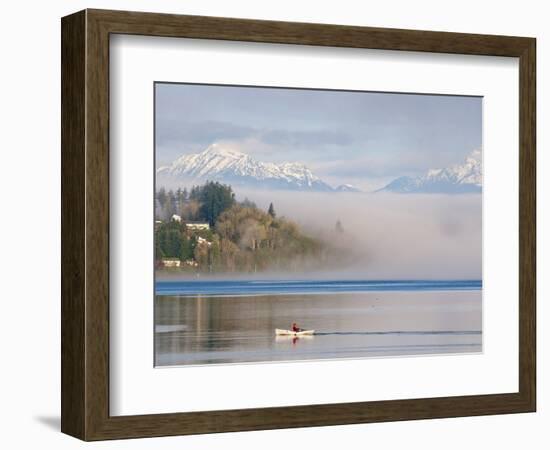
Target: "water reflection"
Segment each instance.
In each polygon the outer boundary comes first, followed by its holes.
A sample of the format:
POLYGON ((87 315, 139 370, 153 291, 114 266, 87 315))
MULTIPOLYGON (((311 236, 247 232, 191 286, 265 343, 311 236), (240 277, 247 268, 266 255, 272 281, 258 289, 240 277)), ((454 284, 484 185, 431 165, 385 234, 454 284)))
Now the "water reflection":
POLYGON ((326 358, 384 356, 419 354, 481 352, 481 291, 461 291, 456 292, 391 292, 314 295, 279 295, 211 297, 205 296, 157 296, 155 303, 155 361, 158 366, 173 365, 320 359, 326 358), (314 336, 275 336, 275 328, 288 328, 295 321, 303 328, 318 330, 314 336))

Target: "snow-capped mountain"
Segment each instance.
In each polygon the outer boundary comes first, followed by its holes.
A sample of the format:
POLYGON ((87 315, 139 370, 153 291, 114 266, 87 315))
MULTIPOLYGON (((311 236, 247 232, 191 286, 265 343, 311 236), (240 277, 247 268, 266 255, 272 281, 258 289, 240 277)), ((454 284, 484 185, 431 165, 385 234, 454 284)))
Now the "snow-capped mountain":
POLYGON ((218 181, 236 186, 242 186, 266 189, 301 190, 316 191, 335 191, 332 187, 311 172, 305 165, 298 163, 275 163, 258 161, 246 154, 238 151, 226 148, 222 145, 214 143, 201 153, 185 155, 175 160, 171 165, 159 168, 157 172, 157 184, 172 184, 183 181, 191 183, 199 183, 207 180, 218 181))
POLYGON ((447 168, 429 170, 425 175, 414 177, 404 176, 396 179, 377 192, 412 193, 472 193, 481 192, 482 188, 482 174, 481 151, 477 149, 467 156, 464 162, 447 168))
POLYGON ((334 190, 338 192, 361 192, 361 190, 355 186, 350 184, 344 184, 336 187, 334 190))

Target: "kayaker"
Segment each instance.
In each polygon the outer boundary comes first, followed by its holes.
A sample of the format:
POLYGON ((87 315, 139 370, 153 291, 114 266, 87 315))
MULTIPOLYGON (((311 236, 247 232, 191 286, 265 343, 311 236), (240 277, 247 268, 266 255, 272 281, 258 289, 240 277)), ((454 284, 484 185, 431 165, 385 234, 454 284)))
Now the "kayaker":
POLYGON ((302 330, 296 325, 298 324, 294 323, 292 325, 292 331, 295 332, 299 332, 302 330))

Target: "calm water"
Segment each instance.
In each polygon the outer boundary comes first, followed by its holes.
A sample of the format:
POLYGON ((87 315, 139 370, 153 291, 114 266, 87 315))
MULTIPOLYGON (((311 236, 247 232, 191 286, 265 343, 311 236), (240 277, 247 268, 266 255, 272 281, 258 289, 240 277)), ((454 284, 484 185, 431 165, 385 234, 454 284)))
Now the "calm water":
POLYGON ((283 281, 273 280, 245 280, 243 281, 157 281, 156 286, 156 294, 173 296, 182 295, 248 295, 271 294, 281 295, 286 294, 302 294, 358 292, 405 291, 477 290, 481 289, 481 280, 401 280, 397 281, 391 280, 368 281, 362 280, 333 280, 323 281, 301 280, 287 280, 283 281))
POLYGON ((221 281, 157 282, 155 305, 155 363, 159 366, 343 358, 356 358, 407 355, 480 352, 482 340, 481 281, 379 281, 347 280, 343 281, 221 281), (304 328, 316 330, 314 337, 275 337, 274 328, 289 328, 292 321, 304 328))

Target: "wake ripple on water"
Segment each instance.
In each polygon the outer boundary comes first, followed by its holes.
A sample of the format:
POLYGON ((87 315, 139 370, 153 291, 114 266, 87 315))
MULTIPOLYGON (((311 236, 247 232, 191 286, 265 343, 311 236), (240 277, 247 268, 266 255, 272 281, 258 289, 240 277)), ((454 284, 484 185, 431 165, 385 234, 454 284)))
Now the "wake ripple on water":
POLYGON ((337 335, 348 336, 356 335, 360 336, 377 335, 442 335, 481 335, 483 331, 477 331, 473 330, 471 331, 360 331, 338 332, 315 332, 314 336, 333 336, 337 335))

